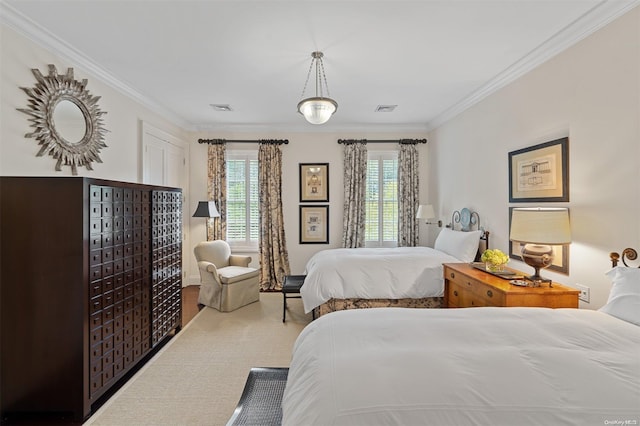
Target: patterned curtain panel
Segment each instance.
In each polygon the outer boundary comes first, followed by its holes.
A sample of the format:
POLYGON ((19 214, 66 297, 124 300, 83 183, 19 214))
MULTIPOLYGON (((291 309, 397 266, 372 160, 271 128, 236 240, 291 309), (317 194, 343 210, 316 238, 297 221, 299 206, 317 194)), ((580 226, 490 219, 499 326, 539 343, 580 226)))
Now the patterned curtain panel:
POLYGON ((259 247, 260 269, 260 287, 262 291, 276 291, 281 290, 285 275, 290 275, 290 270, 285 237, 281 191, 282 183, 282 154, 279 144, 265 142, 260 143, 258 156, 259 170, 259 192, 260 232, 259 247))
POLYGON ((344 248, 354 248, 363 247, 365 240, 365 201, 367 166, 367 152, 366 141, 341 141, 344 145, 344 159, 343 163, 344 175, 344 202, 343 225, 343 239, 342 243, 344 248))
POLYGON ((415 143, 406 142, 400 144, 398 160, 398 198, 399 202, 398 207, 398 246, 404 246, 413 247, 418 245, 419 239, 419 232, 418 221, 416 217, 417 210, 419 203, 419 168, 418 151, 415 143))
POLYGON ((212 144, 210 143, 208 147, 208 201, 214 201, 221 216, 218 218, 212 218, 207 220, 207 235, 209 241, 226 239, 226 163, 225 161, 226 143, 218 143, 212 144))

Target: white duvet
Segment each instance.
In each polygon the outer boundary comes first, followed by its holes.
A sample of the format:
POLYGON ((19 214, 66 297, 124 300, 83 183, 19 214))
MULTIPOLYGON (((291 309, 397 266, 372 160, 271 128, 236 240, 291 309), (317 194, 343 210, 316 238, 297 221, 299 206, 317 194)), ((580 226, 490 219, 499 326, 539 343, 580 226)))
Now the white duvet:
POLYGON ((460 260, 443 252, 427 247, 398 247, 394 248, 345 248, 324 250, 313 255, 306 265, 306 276, 301 292, 305 313, 333 298, 340 299, 354 298, 377 299, 387 299, 441 297, 444 290, 443 263, 461 262, 460 260))
POLYGON ((415 425, 640 425, 640 327, 597 311, 572 309, 518 308, 424 309, 377 309, 339 311, 319 318, 304 329, 296 342, 283 401, 283 425, 415 425))

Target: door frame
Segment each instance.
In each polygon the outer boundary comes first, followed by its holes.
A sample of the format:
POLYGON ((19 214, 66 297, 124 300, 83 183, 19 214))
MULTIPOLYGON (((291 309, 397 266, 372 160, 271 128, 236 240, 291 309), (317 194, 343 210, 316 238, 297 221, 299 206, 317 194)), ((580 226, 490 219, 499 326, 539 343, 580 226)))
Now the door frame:
MULTIPOLYGON (((182 286, 188 286, 187 278, 189 275, 186 266, 191 264, 185 260, 189 259, 189 252, 190 242, 188 224, 190 200, 189 178, 190 174, 189 168, 190 148, 189 144, 182 139, 139 119, 140 141, 140 152, 141 164, 139 177, 139 181, 144 183, 147 175, 147 171, 149 167, 148 160, 146 155, 147 147, 150 143, 149 136, 159 140, 169 145, 183 150, 184 157, 183 161, 182 192, 182 286)), ((163 186, 168 186, 165 182, 163 186)), ((166 177, 163 170, 163 176, 166 177)))

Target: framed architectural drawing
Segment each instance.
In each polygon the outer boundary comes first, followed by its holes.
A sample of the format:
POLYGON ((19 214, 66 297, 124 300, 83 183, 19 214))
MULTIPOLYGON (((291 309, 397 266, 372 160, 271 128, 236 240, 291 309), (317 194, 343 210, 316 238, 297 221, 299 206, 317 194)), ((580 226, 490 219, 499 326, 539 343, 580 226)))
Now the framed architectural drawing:
POLYGON ((299 163, 300 169, 299 173, 300 181, 300 202, 329 202, 329 163, 299 163))
POLYGON ((509 202, 569 202, 569 172, 568 149, 568 138, 563 138, 514 151, 509 152, 509 202))
POLYGON ((316 206, 300 206, 300 244, 329 244, 329 215, 329 205, 318 205, 316 206))

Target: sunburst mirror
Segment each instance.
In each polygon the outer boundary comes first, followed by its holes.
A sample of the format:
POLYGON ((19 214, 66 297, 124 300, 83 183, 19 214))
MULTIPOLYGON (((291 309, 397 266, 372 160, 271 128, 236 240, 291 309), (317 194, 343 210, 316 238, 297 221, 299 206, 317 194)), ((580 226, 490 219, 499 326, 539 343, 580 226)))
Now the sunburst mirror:
POLYGON ((20 87, 29 95, 28 108, 18 108, 18 110, 29 115, 31 126, 36 130, 24 136, 37 139, 41 147, 36 156, 40 157, 49 154, 57 160, 55 171, 61 171, 63 166, 71 166, 73 176, 78 174, 77 169, 83 166, 92 171, 91 162, 103 163, 98 154, 101 149, 107 147, 104 141, 105 132, 102 117, 107 112, 101 111, 97 103, 99 96, 93 96, 86 90, 87 80, 78 81, 74 79, 73 68, 68 68, 66 74, 58 74, 55 66, 50 64, 48 76, 44 76, 38 69, 31 69, 38 83, 32 88, 20 87))

